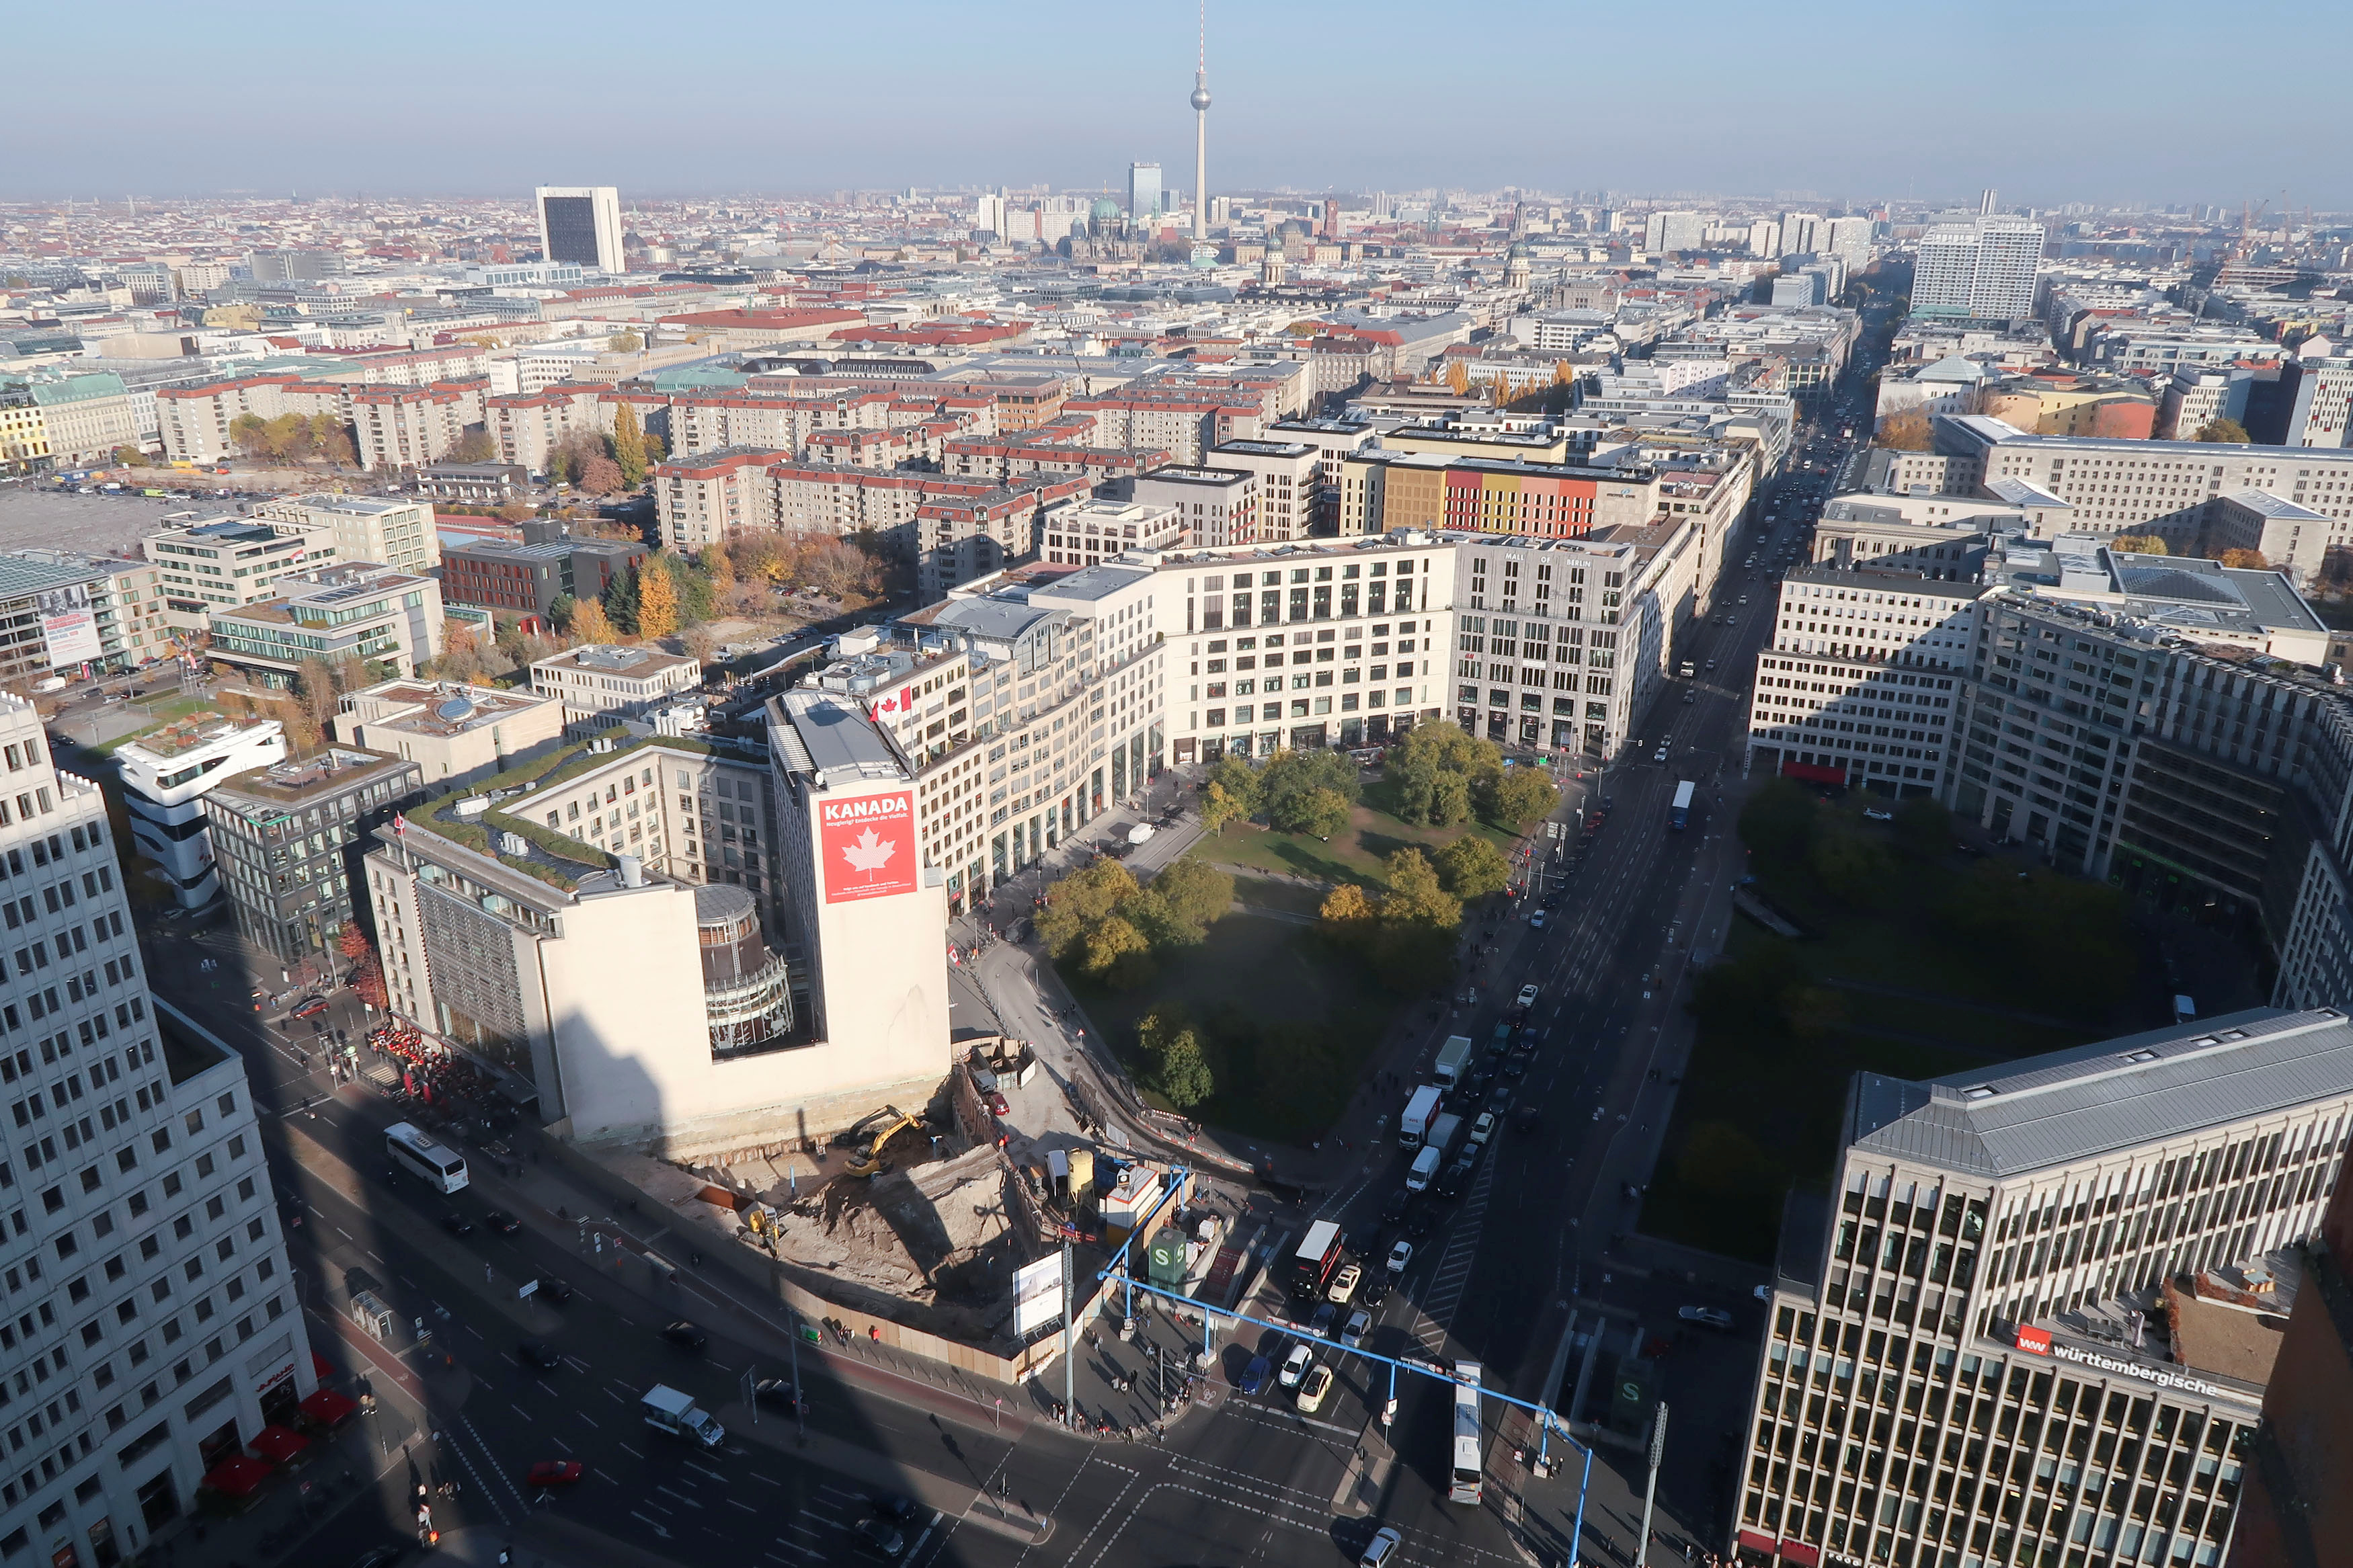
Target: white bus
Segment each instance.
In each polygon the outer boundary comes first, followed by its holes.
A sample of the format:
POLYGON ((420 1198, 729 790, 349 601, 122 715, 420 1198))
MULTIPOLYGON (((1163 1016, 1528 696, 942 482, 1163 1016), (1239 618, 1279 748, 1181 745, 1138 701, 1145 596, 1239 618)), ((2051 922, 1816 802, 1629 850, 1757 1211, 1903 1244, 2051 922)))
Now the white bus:
POLYGON ((465 1162, 457 1152, 440 1144, 413 1125, 403 1121, 386 1129, 387 1153, 398 1166, 420 1177, 443 1194, 454 1193, 467 1187, 469 1179, 465 1162))
POLYGON ((1478 1363, 1458 1362, 1453 1371, 1460 1381, 1455 1388, 1451 1433, 1451 1470, 1449 1500, 1475 1505, 1481 1503, 1483 1466, 1480 1388, 1482 1370, 1478 1363))

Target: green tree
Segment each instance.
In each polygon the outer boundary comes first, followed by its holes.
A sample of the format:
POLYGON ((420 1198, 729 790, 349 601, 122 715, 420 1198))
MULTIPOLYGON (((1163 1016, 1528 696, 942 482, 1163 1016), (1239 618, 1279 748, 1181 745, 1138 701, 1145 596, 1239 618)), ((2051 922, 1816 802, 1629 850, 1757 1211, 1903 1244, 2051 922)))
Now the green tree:
POLYGON ((1105 858, 1059 879, 1048 891, 1046 906, 1035 916, 1036 931, 1050 954, 1059 960, 1072 956, 1091 929, 1110 919, 1122 903, 1138 890, 1134 879, 1120 862, 1105 858))
POLYGON ((1383 921, 1404 926, 1417 925, 1451 931, 1461 924, 1461 908, 1460 901, 1446 891, 1434 867, 1419 847, 1407 847, 1392 853, 1384 863, 1388 889, 1378 903, 1383 921))
POLYGON ((1436 870, 1445 890, 1458 900, 1467 900, 1501 891, 1510 881, 1510 863, 1493 842, 1476 833, 1467 833, 1437 851, 1436 870))
POLYGON ((1215 1092, 1215 1079, 1195 1032, 1184 1029, 1164 1041, 1156 1068, 1156 1089, 1176 1110, 1188 1112, 1210 1100, 1215 1092))
POLYGON ((614 461, 618 468, 623 486, 632 491, 643 485, 649 467, 640 423, 632 406, 624 400, 617 406, 612 442, 614 461))
POLYGON ((1149 976, 1150 942, 1134 923, 1116 913, 1096 924, 1082 939, 1081 966, 1088 974, 1123 987, 1144 983, 1149 976))
POLYGON ((447 455, 446 460, 459 463, 478 463, 492 461, 498 455, 495 442, 486 428, 480 426, 468 426, 462 432, 457 444, 447 455))
POLYGON ((570 593, 560 593, 551 601, 547 618, 558 631, 568 632, 579 603, 570 593))
POLYGON ((1286 814, 1293 825, 1293 830, 1325 840, 1345 830, 1350 821, 1351 803, 1336 791, 1320 786, 1286 805, 1286 814))
POLYGON ((2161 556, 2169 555, 2168 546, 2162 538, 2154 534, 2126 534, 2118 536, 2111 541, 2109 548, 2117 552, 2161 556))
POLYGON ((1803 860, 1810 846, 1818 808, 1814 797, 1793 779, 1774 778, 1756 788, 1739 816, 1738 831, 1743 841, 1758 858, 1790 866, 1803 860))
POLYGON ((2227 417, 2218 417, 2207 422, 2195 432, 2193 438, 2197 442, 2250 445, 2253 438, 2242 423, 2227 417))
POLYGON ((1915 860, 1932 862, 1941 858, 1953 842, 1950 812, 1932 796, 1915 795, 1899 804, 1894 812, 1893 833, 1898 851, 1915 860))
POLYGON ((1208 928, 1225 916, 1231 906, 1235 890, 1234 878, 1205 861, 1185 858, 1173 862, 1155 877, 1149 888, 1166 906, 1173 931, 1191 933, 1179 938, 1187 942, 1200 942, 1208 928))
POLYGON ((1246 760, 1228 752, 1214 766, 1202 792, 1204 828, 1219 832, 1229 822, 1247 820, 1257 813, 1261 797, 1258 774, 1246 760))
POLYGON ((1451 723, 1418 725, 1394 751, 1388 771, 1396 813, 1406 821, 1441 827, 1467 820, 1471 813, 1471 781, 1501 771, 1500 752, 1493 743, 1479 740, 1451 723))
POLYGON ((1377 917, 1377 911, 1362 885, 1345 881, 1334 889, 1323 900, 1319 909, 1319 916, 1327 927, 1341 931, 1360 930, 1377 917))
POLYGON ((651 556, 640 561, 638 570, 638 632, 645 637, 660 637, 671 635, 679 629, 679 596, 673 577, 662 557, 651 556))
POLYGON ((142 449, 132 445, 121 445, 112 449, 112 461, 119 466, 135 468, 149 466, 149 458, 142 449))
POLYGON ((1146 1083, 1179 1110, 1188 1111, 1209 1100, 1214 1092, 1214 1078, 1197 1031, 1176 1013, 1146 1015, 1138 1024, 1138 1041, 1146 1083))
POLYGON ((644 346, 643 340, 635 332, 626 331, 609 335, 607 345, 608 352, 619 353, 638 352, 644 346))
POLYGON ((1542 769, 1528 767, 1504 768, 1482 777, 1475 794, 1482 815, 1494 825, 1516 830, 1549 815, 1559 805, 1560 793, 1542 769))
POLYGON ((1859 909, 1882 909, 1895 902, 1909 890, 1896 879, 1894 858, 1879 837, 1863 832, 1852 818, 1831 815, 1816 826, 1807 860, 1829 893, 1859 909))
MULTIPOLYGON (((1342 753, 1323 750, 1285 750, 1270 759, 1258 774, 1262 811, 1272 826, 1283 832, 1317 832, 1319 837, 1337 828, 1319 830, 1309 827, 1309 800, 1318 790, 1338 796, 1344 812, 1361 793, 1355 766, 1342 753)), ((1329 819, 1326 811, 1318 819, 1329 819)))
POLYGON ((607 587, 601 597, 606 617, 615 628, 624 635, 638 635, 640 595, 639 578, 643 568, 641 561, 639 565, 617 574, 607 587))

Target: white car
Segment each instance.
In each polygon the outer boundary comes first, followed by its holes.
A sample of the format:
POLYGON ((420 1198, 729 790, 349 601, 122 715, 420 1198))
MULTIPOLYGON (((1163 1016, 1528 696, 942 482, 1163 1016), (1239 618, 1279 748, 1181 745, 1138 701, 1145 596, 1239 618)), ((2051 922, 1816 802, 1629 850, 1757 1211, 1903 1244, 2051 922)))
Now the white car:
POLYGON ((1670 756, 1670 748, 1662 746, 1654 752, 1654 761, 1661 763, 1668 763, 1670 756))
POLYGON ((1468 1140, 1468 1146, 1476 1147, 1485 1144, 1494 1132, 1496 1122, 1494 1112, 1482 1111, 1475 1121, 1468 1140))
POLYGON ((1362 1268, 1357 1263, 1351 1262, 1343 1266, 1336 1273, 1327 1293, 1328 1301, 1337 1304, 1347 1304, 1362 1280, 1362 1268))
POLYGON ((1523 986, 1517 994, 1516 1005, 1524 1009, 1532 1008, 1536 1003, 1540 994, 1538 986, 1533 983, 1523 986))
POLYGON ((1284 1388, 1298 1388, 1313 1364, 1313 1352, 1306 1343, 1298 1343, 1293 1345, 1286 1356, 1279 1373, 1279 1383, 1284 1388))
POLYGON ((1394 1244, 1386 1259, 1386 1268, 1391 1275, 1401 1275, 1409 1265, 1415 1248, 1409 1241, 1400 1239, 1394 1244))

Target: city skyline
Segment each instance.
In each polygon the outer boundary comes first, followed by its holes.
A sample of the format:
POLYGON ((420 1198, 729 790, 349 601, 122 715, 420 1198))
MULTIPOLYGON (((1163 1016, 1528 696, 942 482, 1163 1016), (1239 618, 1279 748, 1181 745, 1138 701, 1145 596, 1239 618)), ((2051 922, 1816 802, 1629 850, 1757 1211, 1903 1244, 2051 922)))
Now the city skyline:
MULTIPOLYGON (((2235 202, 2286 191, 2287 205, 2353 206, 2353 183, 2317 152, 2336 129, 2318 99, 2279 93, 2256 55, 2205 50, 2186 8, 2136 11, 2128 32, 2105 16, 1997 8, 1965 36, 1839 5, 1816 8, 1820 28, 1750 32, 1745 14, 1710 5, 1676 38, 1705 37, 1713 28, 1741 42, 1727 50, 1682 52, 1654 68, 1533 79, 1499 64, 1494 35, 1436 37, 1404 7, 1236 8, 1219 16, 1220 168, 1224 188, 1357 186, 1811 192, 1811 199, 1897 199, 1947 191, 1955 201, 2000 185, 2006 201, 2235 202), (2046 60, 2094 56, 2149 80, 2192 75, 2216 100, 2263 91, 2272 132, 2258 141, 2175 139, 2161 168, 2128 136, 2053 138, 2042 122, 2055 111, 2046 73, 2020 68, 2018 39, 2030 35, 2046 60), (1969 94, 1967 118, 1921 116, 1939 94, 1969 94), (1437 133, 1474 103, 1482 134, 1437 133)), ((364 38, 368 75, 400 83, 413 119, 401 138, 287 136, 349 107, 350 73, 315 68, 329 40, 226 29, 110 62, 111 112, 93 123, 71 72, 42 72, 18 88, 24 153, 0 184, 0 199, 217 194, 230 188, 454 195, 523 193, 544 180, 613 183, 648 195, 1044 182, 1071 189, 1113 184, 1130 161, 1179 166, 1193 128, 1184 97, 1196 57, 1198 15, 1177 5, 1121 17, 1114 25, 1066 5, 996 11, 914 5, 908 26, 957 63, 960 76, 943 91, 892 94, 886 112, 859 17, 819 13, 802 20, 788 45, 722 11, 711 17, 740 80, 784 79, 795 89, 772 100, 765 94, 666 94, 658 73, 643 82, 668 130, 659 142, 583 143, 575 112, 585 93, 619 115, 639 93, 614 73, 604 20, 620 14, 592 5, 550 32, 551 14, 533 9, 464 15, 465 61, 530 58, 522 79, 492 81, 473 65, 452 67, 447 36, 430 26, 364 38), (186 135, 185 116, 196 114, 211 133, 186 135)), ((1528 9, 1510 59, 1638 61, 1657 35, 1640 22, 1581 19, 1573 24, 1528 9)), ((2258 7, 2293 26, 2314 54, 2348 40, 2343 16, 2258 7)), ((44 14, 19 25, 26 58, 71 58, 70 25, 44 14)))

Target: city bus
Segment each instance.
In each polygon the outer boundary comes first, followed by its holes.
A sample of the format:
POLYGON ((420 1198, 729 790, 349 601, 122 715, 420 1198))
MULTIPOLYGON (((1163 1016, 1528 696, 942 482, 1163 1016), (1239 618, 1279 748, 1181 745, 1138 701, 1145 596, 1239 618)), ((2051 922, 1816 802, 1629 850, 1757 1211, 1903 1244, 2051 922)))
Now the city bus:
POLYGON ((1478 1363, 1465 1361, 1455 1363, 1456 1384, 1452 1415, 1450 1501, 1477 1505, 1481 1502, 1483 1466, 1480 1384, 1482 1371, 1478 1363))
POLYGON ((386 1129, 386 1149, 396 1166, 416 1174, 444 1194, 453 1194, 468 1186, 467 1165, 460 1155, 436 1142, 414 1125, 403 1121, 386 1129))
POLYGON ((1309 1226, 1293 1255, 1289 1287, 1293 1296, 1313 1299, 1323 1295, 1344 1256, 1338 1223, 1323 1219, 1309 1226))

